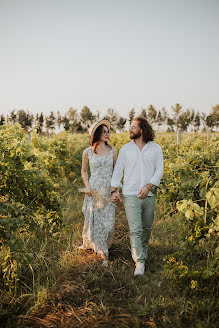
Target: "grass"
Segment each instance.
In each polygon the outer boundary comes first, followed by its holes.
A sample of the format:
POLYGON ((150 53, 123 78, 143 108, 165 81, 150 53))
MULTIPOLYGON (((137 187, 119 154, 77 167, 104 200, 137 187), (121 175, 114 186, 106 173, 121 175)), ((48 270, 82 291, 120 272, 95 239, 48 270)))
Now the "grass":
POLYGON ((187 290, 177 289, 170 285, 167 275, 164 270, 164 256, 176 251, 180 245, 180 236, 185 228, 180 222, 167 215, 162 214, 158 205, 151 239, 149 257, 146 263, 146 270, 144 276, 133 277, 134 266, 129 247, 129 232, 124 210, 122 204, 116 207, 116 222, 114 242, 110 251, 110 266, 104 269, 101 265, 101 259, 91 251, 82 251, 75 247, 81 243, 81 236, 83 225, 83 218, 81 211, 83 196, 79 195, 75 191, 67 194, 63 197, 63 213, 65 220, 65 227, 59 238, 43 246, 38 261, 38 276, 35 276, 35 293, 26 297, 26 303, 24 302, 25 296, 20 301, 23 305, 15 320, 4 321, 4 327, 39 327, 43 328, 56 327, 138 327, 216 327, 214 318, 210 317, 213 304, 210 298, 204 301, 197 295, 189 294, 187 290))

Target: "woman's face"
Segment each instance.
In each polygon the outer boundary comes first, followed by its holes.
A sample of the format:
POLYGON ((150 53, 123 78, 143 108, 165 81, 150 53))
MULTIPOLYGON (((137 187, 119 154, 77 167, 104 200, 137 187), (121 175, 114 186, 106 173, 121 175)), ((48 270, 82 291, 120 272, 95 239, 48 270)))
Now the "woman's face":
POLYGON ((109 138, 109 135, 110 133, 107 127, 103 125, 101 128, 101 130, 100 141, 107 142, 108 142, 109 138))

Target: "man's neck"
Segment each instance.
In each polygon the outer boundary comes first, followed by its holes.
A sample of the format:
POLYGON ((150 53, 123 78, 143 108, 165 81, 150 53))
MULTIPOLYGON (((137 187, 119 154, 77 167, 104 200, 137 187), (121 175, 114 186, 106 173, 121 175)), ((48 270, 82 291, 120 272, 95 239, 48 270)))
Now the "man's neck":
POLYGON ((141 151, 146 144, 146 143, 143 139, 141 135, 139 138, 135 139, 134 140, 135 143, 140 150, 141 151))

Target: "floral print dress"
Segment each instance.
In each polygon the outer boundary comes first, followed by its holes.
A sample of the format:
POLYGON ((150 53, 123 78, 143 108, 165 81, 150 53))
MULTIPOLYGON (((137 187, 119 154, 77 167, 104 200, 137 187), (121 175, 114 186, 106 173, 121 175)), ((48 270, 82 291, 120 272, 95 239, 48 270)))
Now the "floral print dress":
POLYGON ((101 156, 94 155, 91 148, 87 148, 90 170, 91 175, 89 181, 92 190, 94 190, 98 193, 98 197, 94 197, 86 195, 84 201, 82 210, 85 218, 83 231, 82 235, 83 239, 83 249, 93 249, 98 254, 102 254, 108 258, 108 250, 112 243, 114 231, 115 215, 115 206, 105 199, 110 199, 110 193, 111 179, 113 171, 113 150, 111 149, 109 155, 101 156))

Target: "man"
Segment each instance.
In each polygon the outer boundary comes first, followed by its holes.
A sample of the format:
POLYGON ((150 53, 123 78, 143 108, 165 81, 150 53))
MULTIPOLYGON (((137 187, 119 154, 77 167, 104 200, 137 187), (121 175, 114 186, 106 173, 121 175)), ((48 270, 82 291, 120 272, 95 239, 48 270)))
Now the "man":
POLYGON ((148 256, 148 247, 154 216, 156 198, 153 192, 153 188, 159 184, 163 174, 163 155, 161 147, 153 141, 155 136, 153 129, 144 117, 137 117, 133 119, 130 128, 130 138, 132 141, 123 146, 120 151, 114 170, 111 182, 111 194, 112 200, 116 200, 120 199, 119 192, 117 191, 124 173, 124 179, 122 191, 124 200, 125 209, 130 231, 130 240, 132 257, 136 265, 134 275, 143 275, 145 268, 145 261, 148 256))

